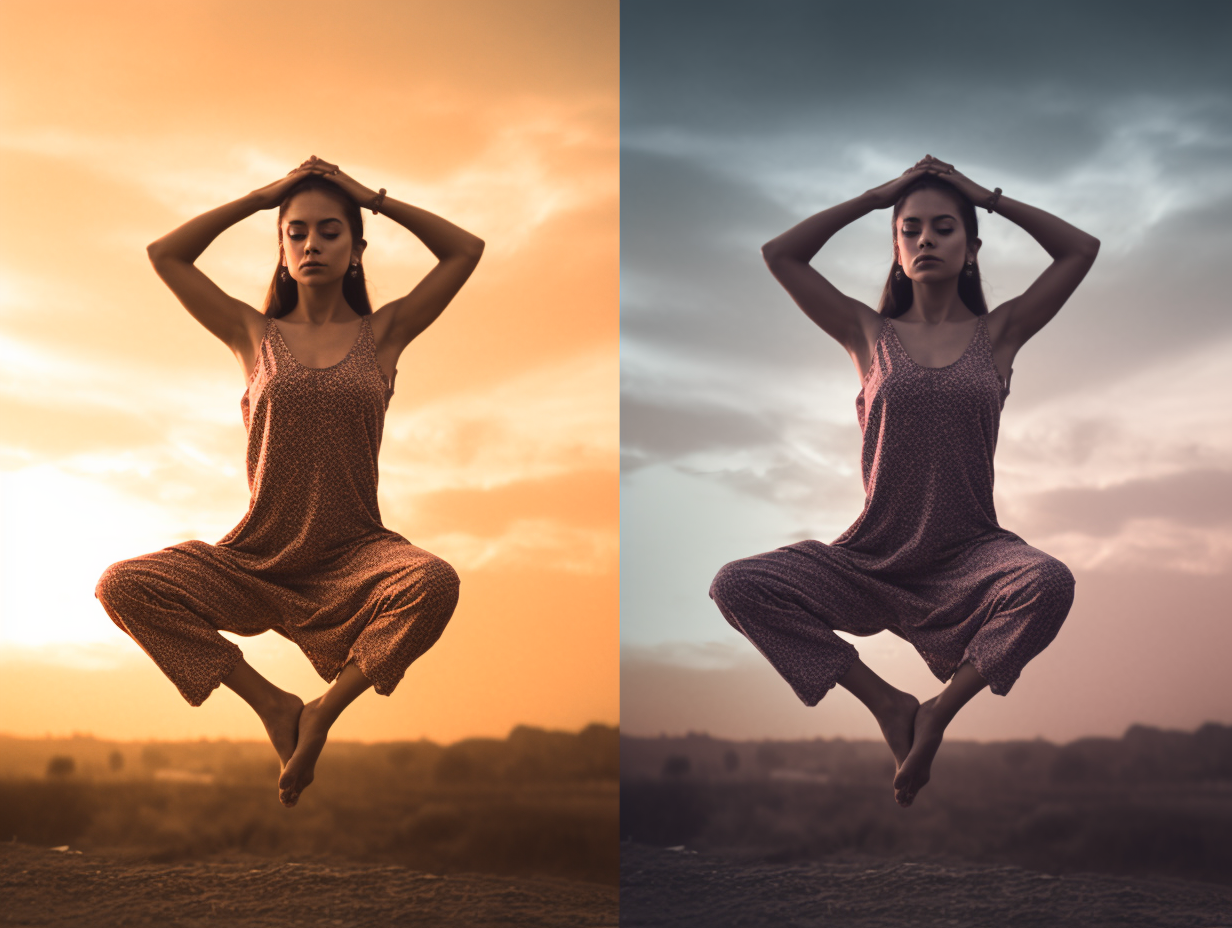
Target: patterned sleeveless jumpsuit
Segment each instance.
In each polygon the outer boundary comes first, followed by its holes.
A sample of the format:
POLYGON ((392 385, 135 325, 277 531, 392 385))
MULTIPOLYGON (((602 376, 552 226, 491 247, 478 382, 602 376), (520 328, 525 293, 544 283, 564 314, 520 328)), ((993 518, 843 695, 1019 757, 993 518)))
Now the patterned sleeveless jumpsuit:
POLYGON ((375 340, 366 315, 348 356, 330 368, 309 368, 296 361, 270 318, 241 406, 248 437, 247 474, 251 497, 246 516, 218 545, 189 541, 108 567, 97 585, 96 596, 114 622, 144 649, 192 706, 200 705, 237 665, 243 652, 218 631, 252 636, 273 629, 298 645, 324 680, 332 681, 351 660, 381 694, 390 695, 410 664, 436 642, 455 609, 460 581, 450 565, 382 526, 377 504, 378 454, 386 409, 393 390, 377 361, 375 340))
POLYGON ((857 415, 863 433, 862 474, 867 499, 858 520, 831 545, 809 540, 724 565, 709 591, 725 618, 766 657, 806 705, 816 705, 857 660, 857 650, 833 632, 867 636, 887 629, 914 645, 937 678, 946 682, 963 662, 970 662, 997 695, 1006 695, 1026 664, 1054 639, 1073 602, 1074 579, 1066 566, 998 525, 993 504, 993 461, 1000 415, 1008 389, 996 367, 985 319, 980 315, 972 341, 957 362, 939 369, 920 366, 906 353, 889 318, 883 321, 872 364, 857 398, 857 415))

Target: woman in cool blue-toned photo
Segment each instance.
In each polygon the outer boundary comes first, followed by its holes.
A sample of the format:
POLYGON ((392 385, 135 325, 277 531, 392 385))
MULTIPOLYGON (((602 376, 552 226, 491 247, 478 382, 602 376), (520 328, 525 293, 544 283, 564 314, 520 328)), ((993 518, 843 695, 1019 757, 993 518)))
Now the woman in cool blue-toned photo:
POLYGON ((983 687, 1005 696, 1025 665, 1054 639, 1072 604, 1075 581, 1065 565, 999 525, 993 505, 993 460, 1000 418, 1016 352, 1054 317, 1093 266, 1100 241, 1048 213, 978 185, 946 163, 927 156, 896 179, 806 219, 762 248, 769 269, 809 317, 848 351, 862 382, 856 408, 863 435, 862 472, 867 501, 857 521, 833 543, 806 541, 725 565, 714 579, 710 594, 727 620, 761 651, 807 705, 816 705, 836 683, 848 689, 873 713, 896 760, 896 802, 907 807, 929 779, 930 768, 950 720, 983 687), (874 210, 892 208, 893 263, 877 310, 841 293, 809 264, 836 231, 874 210), (1031 234, 1054 260, 1025 292, 988 311, 981 288, 976 204, 999 213, 1031 234), (835 631, 869 636, 887 629, 911 643, 946 688, 924 703, 882 680, 835 631))

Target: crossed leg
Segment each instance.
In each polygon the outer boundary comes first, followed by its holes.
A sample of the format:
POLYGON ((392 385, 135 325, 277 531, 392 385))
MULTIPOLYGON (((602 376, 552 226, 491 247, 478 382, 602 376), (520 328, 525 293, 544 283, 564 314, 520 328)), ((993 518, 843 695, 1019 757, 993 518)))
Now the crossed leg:
POLYGON ((293 755, 297 744, 299 723, 304 704, 300 698, 275 686, 241 658, 238 664, 221 682, 247 702, 260 718, 284 768, 293 755))
POLYGON ((326 742, 329 730, 345 708, 372 685, 353 662, 348 662, 339 676, 324 694, 306 704, 297 696, 282 690, 267 680, 243 659, 222 682, 252 706, 263 723, 282 765, 279 781, 279 800, 289 808, 295 805, 301 792, 313 781, 315 764, 326 742))
POLYGON ((852 693, 872 712, 894 756, 897 767, 894 781, 895 799, 902 807, 910 806, 919 790, 929 781, 931 764, 942 741, 945 729, 964 705, 988 684, 969 662, 962 664, 949 683, 939 695, 921 704, 913 695, 895 689, 858 659, 838 682, 852 693))
POLYGON ((373 684, 353 662, 348 662, 338 677, 323 695, 305 704, 298 718, 296 743, 293 754, 285 763, 279 781, 279 799, 286 807, 292 807, 297 803, 300 793, 313 782, 315 765, 325 744, 330 729, 345 708, 373 684))

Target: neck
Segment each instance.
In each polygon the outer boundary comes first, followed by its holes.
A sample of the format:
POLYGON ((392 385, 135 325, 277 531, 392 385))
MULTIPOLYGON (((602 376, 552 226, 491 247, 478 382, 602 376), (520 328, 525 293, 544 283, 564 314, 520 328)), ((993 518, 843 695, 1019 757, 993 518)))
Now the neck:
POLYGON ((307 286, 301 283, 298 287, 298 299, 297 304, 291 315, 313 324, 321 324, 353 321, 357 315, 345 300, 342 289, 342 280, 320 286, 307 286))
POLYGON ((960 298, 957 291, 957 278, 945 281, 929 282, 913 281, 913 298, 911 308, 903 315, 912 321, 934 324, 965 321, 973 315, 960 298))

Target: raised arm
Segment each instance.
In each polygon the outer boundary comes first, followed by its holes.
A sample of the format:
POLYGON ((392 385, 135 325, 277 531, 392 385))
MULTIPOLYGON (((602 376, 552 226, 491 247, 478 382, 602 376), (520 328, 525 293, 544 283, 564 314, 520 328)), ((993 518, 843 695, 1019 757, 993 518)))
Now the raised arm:
POLYGON ((841 344, 848 352, 862 377, 871 364, 871 354, 882 325, 882 317, 869 306, 842 293, 811 266, 810 261, 837 231, 874 210, 892 206, 906 186, 930 169, 921 163, 905 171, 900 177, 806 219, 763 246, 762 254, 770 271, 810 319, 841 344))
POLYGON ((231 348, 247 374, 255 362, 255 352, 264 331, 266 317, 250 305, 228 295, 195 266, 195 262, 213 240, 226 229, 260 210, 277 207, 288 190, 303 178, 320 170, 301 167, 269 185, 190 220, 148 246, 147 252, 155 270, 184 306, 202 325, 231 348))
MULTIPOLYGON (((1022 202, 1003 196, 997 196, 992 208, 1028 232, 1052 258, 1052 262, 1021 295, 1008 300, 989 313, 989 329, 998 353, 1004 352, 1010 356, 1054 317, 1084 278, 1094 263, 1100 246, 1100 241, 1056 216, 1022 202)), ((995 193, 975 183, 943 162, 935 161, 942 178, 955 186, 978 206, 984 206, 993 199, 995 193)))
POLYGON ((324 176, 336 183, 363 207, 378 210, 416 235, 438 260, 436 266, 406 295, 388 303, 373 314, 373 329, 378 342, 378 354, 384 360, 395 361, 403 349, 441 314, 475 269, 484 250, 484 241, 437 215, 367 188, 326 162, 316 162, 324 167, 324 176))

